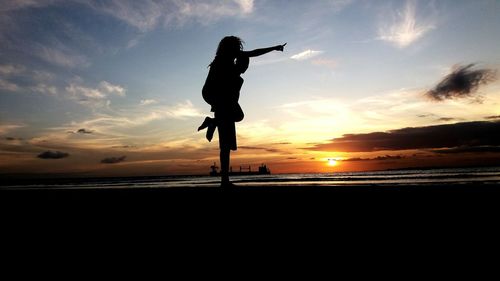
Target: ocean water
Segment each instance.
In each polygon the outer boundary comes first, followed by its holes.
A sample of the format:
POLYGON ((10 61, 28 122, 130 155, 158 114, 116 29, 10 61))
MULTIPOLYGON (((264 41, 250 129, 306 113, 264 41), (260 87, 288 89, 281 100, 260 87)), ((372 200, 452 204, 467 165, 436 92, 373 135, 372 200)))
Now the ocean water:
MULTIPOLYGON (((500 184, 500 167, 488 167, 484 168, 462 168, 401 170, 366 172, 347 172, 312 174, 283 174, 269 175, 235 176, 231 177, 231 181, 239 186, 284 186, 366 186, 429 185, 460 184, 480 183, 485 184, 500 184)), ((0 185, 0 189, 76 189, 89 189, 138 188, 202 187, 213 187, 219 185, 219 178, 207 176, 157 176, 153 177, 136 177, 104 178, 33 180, 29 181, 11 182, 0 185)))

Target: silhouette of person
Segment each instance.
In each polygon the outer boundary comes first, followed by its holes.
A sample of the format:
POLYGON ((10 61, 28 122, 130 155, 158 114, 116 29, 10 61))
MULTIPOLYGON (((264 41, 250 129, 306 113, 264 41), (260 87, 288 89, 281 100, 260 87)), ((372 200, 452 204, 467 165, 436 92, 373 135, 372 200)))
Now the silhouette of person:
POLYGON ((243 50, 243 42, 240 38, 233 36, 227 36, 222 39, 219 44, 217 49, 215 58, 209 66, 210 70, 202 90, 202 95, 205 101, 210 105, 215 118, 206 117, 204 121, 198 129, 198 131, 207 128, 206 138, 210 141, 216 128, 218 129, 220 154, 221 173, 221 187, 228 187, 234 186, 229 180, 230 150, 237 151, 236 132, 235 123, 243 120, 244 114, 238 102, 242 85, 244 81, 240 75, 246 71, 249 65, 249 58, 259 56, 274 51, 283 51, 286 44, 246 51, 243 50))

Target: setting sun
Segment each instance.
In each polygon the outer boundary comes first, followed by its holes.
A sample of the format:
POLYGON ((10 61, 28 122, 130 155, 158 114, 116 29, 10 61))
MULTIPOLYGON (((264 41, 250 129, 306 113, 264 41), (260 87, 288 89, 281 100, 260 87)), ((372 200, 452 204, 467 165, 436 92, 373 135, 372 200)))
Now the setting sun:
POLYGON ((336 159, 330 158, 328 160, 328 165, 331 166, 336 166, 338 163, 336 159))

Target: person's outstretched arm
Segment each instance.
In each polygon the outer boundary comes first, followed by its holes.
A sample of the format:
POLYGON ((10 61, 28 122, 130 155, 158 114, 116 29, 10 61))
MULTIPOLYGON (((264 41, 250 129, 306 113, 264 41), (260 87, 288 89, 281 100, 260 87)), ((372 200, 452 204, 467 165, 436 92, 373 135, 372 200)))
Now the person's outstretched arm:
POLYGON ((242 51, 243 55, 250 57, 254 57, 263 55, 272 51, 282 51, 284 50, 284 46, 288 43, 284 43, 286 44, 274 46, 272 47, 256 49, 251 51, 242 51))

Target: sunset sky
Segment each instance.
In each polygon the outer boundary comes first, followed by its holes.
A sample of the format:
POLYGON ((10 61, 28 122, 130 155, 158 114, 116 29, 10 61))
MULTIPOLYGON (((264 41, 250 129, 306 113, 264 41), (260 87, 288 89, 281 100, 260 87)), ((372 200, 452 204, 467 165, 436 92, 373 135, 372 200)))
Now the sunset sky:
POLYGON ((226 35, 236 35, 245 40, 245 50, 288 43, 283 53, 275 52, 251 60, 241 94, 240 102, 246 118, 237 125, 239 151, 232 153, 232 166, 268 164, 273 173, 358 171, 412 167, 478 165, 500 163, 500 84, 497 71, 500 67, 500 0, 437 0, 433 1, 337 0, 312 1, 250 0, 207 1, 187 0, 109 0, 0 0, 0 174, 66 174, 90 176, 193 174, 207 173, 211 164, 218 161, 218 138, 208 143, 203 132, 195 131, 211 109, 201 98, 201 90, 218 43, 226 35))

